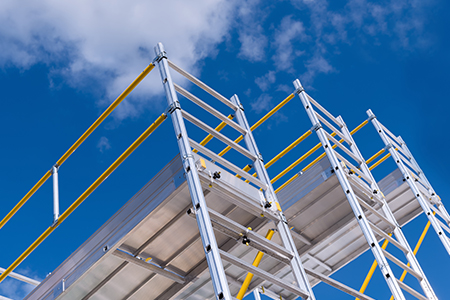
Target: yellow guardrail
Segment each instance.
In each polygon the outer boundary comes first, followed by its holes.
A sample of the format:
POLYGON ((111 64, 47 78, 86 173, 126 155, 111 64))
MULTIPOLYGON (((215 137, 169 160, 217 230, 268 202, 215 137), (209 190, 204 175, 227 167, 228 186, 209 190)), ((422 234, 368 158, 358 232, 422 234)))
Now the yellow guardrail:
MULTIPOLYGON (((150 64, 142 72, 122 93, 100 116, 83 134, 64 154, 56 163, 60 167, 67 159, 86 139, 111 113, 127 96, 131 92, 150 72, 154 68, 154 64, 150 64)), ((15 206, 0 222, 0 230, 17 212, 31 197, 51 176, 51 172, 49 169, 45 174, 32 188, 15 206)))
POLYGON ((134 141, 123 153, 91 186, 62 214, 60 216, 56 224, 48 227, 46 231, 30 246, 0 275, 0 283, 28 256, 51 234, 73 211, 96 189, 125 159, 166 119, 167 115, 163 114, 143 132, 140 137, 134 141))

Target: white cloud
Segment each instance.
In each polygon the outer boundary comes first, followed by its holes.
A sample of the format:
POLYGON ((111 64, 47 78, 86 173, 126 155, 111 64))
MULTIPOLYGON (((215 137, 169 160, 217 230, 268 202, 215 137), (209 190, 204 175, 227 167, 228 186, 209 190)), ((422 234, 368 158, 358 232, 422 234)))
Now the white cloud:
POLYGON ((251 103, 250 104, 251 108, 254 112, 258 114, 264 111, 268 111, 270 109, 273 97, 272 98, 269 94, 265 94, 265 93, 259 96, 257 100, 251 103))
MULTIPOLYGON (((104 84, 106 102, 110 102, 155 58, 153 47, 160 41, 164 43, 171 59, 195 74, 195 63, 206 56, 212 54, 217 44, 221 42, 231 26, 230 11, 234 9, 235 1, 215 0, 199 0, 187 1, 179 0, 154 2, 142 0, 128 1, 75 0, 69 1, 45 0, 38 1, 26 0, 22 1, 4 0, 0 2, 0 67, 14 66, 26 69, 37 63, 55 64, 59 66, 53 74, 61 75, 73 85, 77 87, 83 86, 95 79, 104 84)), ((135 105, 147 101, 151 101, 148 95, 153 95, 160 90, 159 77, 151 82, 147 82, 138 88, 129 103, 135 105)), ((125 110, 117 114, 121 118, 129 116, 125 110)))
POLYGON ((263 61, 265 58, 265 49, 267 46, 268 40, 264 33, 264 30, 261 24, 265 17, 264 11, 261 9, 262 5, 259 0, 240 1, 237 14, 236 27, 238 28, 239 40, 241 44, 239 55, 242 58, 252 62, 263 61))
POLYGON ((276 67, 280 70, 288 70, 292 68, 292 62, 295 56, 302 54, 303 52, 294 52, 292 42, 295 40, 303 40, 306 38, 305 34, 305 30, 302 22, 298 21, 292 19, 292 16, 287 16, 282 19, 280 26, 277 29, 275 33, 275 38, 274 45, 276 48, 276 54, 271 58, 276 62, 276 67))
POLYGON ((269 71, 268 73, 263 76, 259 77, 255 79, 255 82, 258 86, 263 92, 267 91, 271 85, 271 84, 275 83, 276 79, 275 72, 273 71, 269 71))
POLYGON ((310 85, 315 77, 319 74, 321 73, 326 74, 337 71, 331 66, 331 65, 322 55, 318 54, 317 54, 309 60, 307 61, 305 65, 307 70, 305 74, 301 77, 303 82, 304 82, 304 85, 310 85))
POLYGON ((111 145, 107 137, 102 136, 99 140, 98 144, 97 142, 97 147, 101 153, 102 153, 107 150, 111 148, 111 145))

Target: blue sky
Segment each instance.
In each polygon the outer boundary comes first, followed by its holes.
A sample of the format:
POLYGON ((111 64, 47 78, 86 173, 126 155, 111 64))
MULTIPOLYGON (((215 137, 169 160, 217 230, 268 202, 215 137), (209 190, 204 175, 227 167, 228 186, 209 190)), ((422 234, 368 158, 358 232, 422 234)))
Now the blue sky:
MULTIPOLYGON (((442 0, 330 1, 321 0, 263 1, 155 1, 109 1, 20 1, 5 0, 0 3, 0 87, 2 91, 2 114, 0 119, 3 135, 0 189, 2 193, 1 217, 14 206, 117 96, 153 59, 153 46, 163 41, 170 58, 227 97, 238 93, 251 125, 293 91, 292 81, 299 77, 309 94, 335 115, 342 115, 350 129, 367 119, 365 112, 370 107, 382 123, 404 139, 446 205, 450 196, 447 190, 449 164, 446 160, 449 144, 446 137, 449 105, 447 83, 450 68, 448 2, 442 0)), ((16 270, 40 281, 53 270, 165 165, 178 152, 171 123, 167 121, 27 259, 16 270)), ((67 208, 140 134, 166 107, 158 71, 154 70, 142 83, 69 159, 60 170, 61 210, 67 208)), ((51 184, 49 180, 0 232, 0 239, 4 241, 0 257, 0 266, 6 268, 52 223, 51 184)), ((292 101, 254 133, 261 151, 266 159, 270 159, 312 126, 299 102, 292 101)), ((431 229, 417 257, 439 297, 445 298, 450 259, 431 229)), ((334 275, 358 290, 373 259, 369 252, 334 275)), ((382 143, 370 125, 354 136, 366 159, 383 147, 382 143)), ((269 169, 269 175, 273 176, 319 141, 312 135, 287 158, 269 169)), ((0 295, 16 299, 22 299, 29 288, 9 278, 0 284, 0 295)), ((366 293, 377 299, 390 297, 378 271, 366 293)), ((421 217, 404 227, 405 234, 413 245, 427 221, 421 217)), ((315 288, 317 299, 352 299, 321 284, 315 288)), ((391 160, 373 173, 379 181, 396 167, 391 160)))

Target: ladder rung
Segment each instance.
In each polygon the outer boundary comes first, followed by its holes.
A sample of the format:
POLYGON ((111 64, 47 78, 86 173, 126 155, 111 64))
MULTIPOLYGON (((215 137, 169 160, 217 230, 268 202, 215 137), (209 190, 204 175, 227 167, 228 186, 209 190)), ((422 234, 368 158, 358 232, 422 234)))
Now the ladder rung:
POLYGON ((309 293, 293 285, 286 283, 281 279, 267 272, 248 263, 243 260, 236 257, 224 251, 219 249, 220 255, 222 259, 251 273, 269 282, 305 299, 309 299, 309 293))
POLYGON ((184 110, 181 110, 183 118, 203 130, 237 151, 243 155, 249 158, 253 161, 254 161, 258 158, 246 149, 233 141, 226 136, 219 132, 215 130, 206 124, 184 110))
POLYGON ((396 228, 396 225, 394 224, 384 216, 381 214, 367 203, 362 199, 360 197, 356 196, 357 199, 360 204, 372 213, 385 222, 391 226, 391 227, 396 228))
POLYGON ((446 231, 450 233, 450 229, 447 225, 437 218, 435 218, 439 223, 442 228, 446 231))
MULTIPOLYGON (((441 211, 433 205, 427 201, 427 203, 431 210, 432 210, 439 216, 443 219, 445 220, 445 218, 441 211)), ((443 224, 445 224, 444 222, 443 224)))
POLYGON ((340 148, 348 155, 354 159, 358 164, 360 164, 362 163, 360 159, 353 154, 348 148, 344 146, 332 136, 327 132, 325 131, 327 138, 340 148))
MULTIPOLYGON (((229 202, 238 206, 242 209, 257 217, 261 217, 262 210, 259 201, 261 199, 256 199, 250 195, 245 193, 238 189, 234 186, 224 181, 218 181, 213 185, 212 189, 220 193, 223 198, 229 201, 229 202)), ((279 218, 276 214, 269 210, 264 211, 264 217, 276 222, 278 222, 279 218)), ((204 172, 198 172, 199 176, 202 182, 208 184, 210 183, 210 179, 209 175, 204 172)))
POLYGON ((235 232, 238 234, 241 233, 245 233, 250 240, 249 245, 256 248, 261 251, 281 261, 289 263, 293 257, 292 253, 283 247, 265 238, 257 233, 252 231, 230 219, 215 211, 209 208, 208 210, 211 220, 226 228, 235 232))
POLYGON ((398 284, 401 288, 409 293, 415 297, 419 299, 426 300, 428 300, 428 298, 419 293, 415 290, 410 287, 401 281, 397 279, 396 280, 398 284))
POLYGON ((374 231, 390 242, 395 246, 401 250, 406 254, 410 253, 409 252, 407 248, 406 248, 396 240, 387 234, 382 230, 371 222, 369 220, 368 222, 369 224, 374 231))
POLYGON ((360 299, 369 300, 374 300, 374 299, 355 290, 331 278, 327 276, 313 270, 312 269, 304 268, 306 273, 307 274, 313 277, 322 281, 327 284, 336 288, 348 294, 358 298, 360 299))
POLYGON ((387 258, 412 275, 418 279, 419 281, 423 280, 422 276, 411 268, 409 267, 397 258, 385 250, 383 248, 382 251, 387 258))
POLYGON ((194 148, 199 151, 206 156, 220 164, 226 168, 242 177, 247 179, 248 181, 265 190, 269 187, 264 183, 257 178, 246 172, 241 169, 222 157, 218 155, 213 152, 190 138, 189 139, 192 148, 194 148))

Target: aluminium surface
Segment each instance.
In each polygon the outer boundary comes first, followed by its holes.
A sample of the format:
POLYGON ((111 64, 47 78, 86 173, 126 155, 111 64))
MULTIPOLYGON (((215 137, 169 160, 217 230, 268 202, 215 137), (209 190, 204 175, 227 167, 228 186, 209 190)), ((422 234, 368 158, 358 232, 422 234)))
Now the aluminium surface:
MULTIPOLYGON (((49 276, 28 295, 27 299, 213 299, 214 295, 195 219, 186 213, 191 206, 191 201, 180 159, 178 155, 49 276)), ((289 223, 293 227, 295 241, 305 267, 326 275, 332 274, 369 248, 354 218, 353 213, 337 180, 325 158, 294 181, 278 194, 279 199, 289 223)), ((259 190, 212 163, 207 161, 207 168, 200 175, 208 207, 263 235, 275 225, 261 216, 259 207, 260 195, 259 190), (221 171, 221 178, 212 183, 208 172, 221 171), (248 204, 245 210, 236 206, 237 198, 248 204)), ((421 210, 407 186, 401 179, 401 174, 396 170, 378 183, 401 226, 420 214, 421 210)), ((220 248, 251 264, 256 254, 256 250, 241 243, 238 236, 232 238, 217 231, 216 237, 220 248)), ((284 263, 265 255, 260 265, 262 269, 275 273, 287 283, 295 282, 284 263)), ((235 266, 224 263, 232 295, 237 294, 246 272, 235 266)), ((252 289, 262 284, 285 299, 295 299, 294 294, 265 282, 255 276, 250 287, 252 289)), ((389 226, 380 224, 375 216, 369 214, 369 219, 386 231, 389 226)), ((311 277, 310 281, 314 285, 320 281, 311 277)), ((281 243, 276 234, 272 241, 281 243)), ((362 192, 355 187, 356 193, 362 196, 362 192)))

